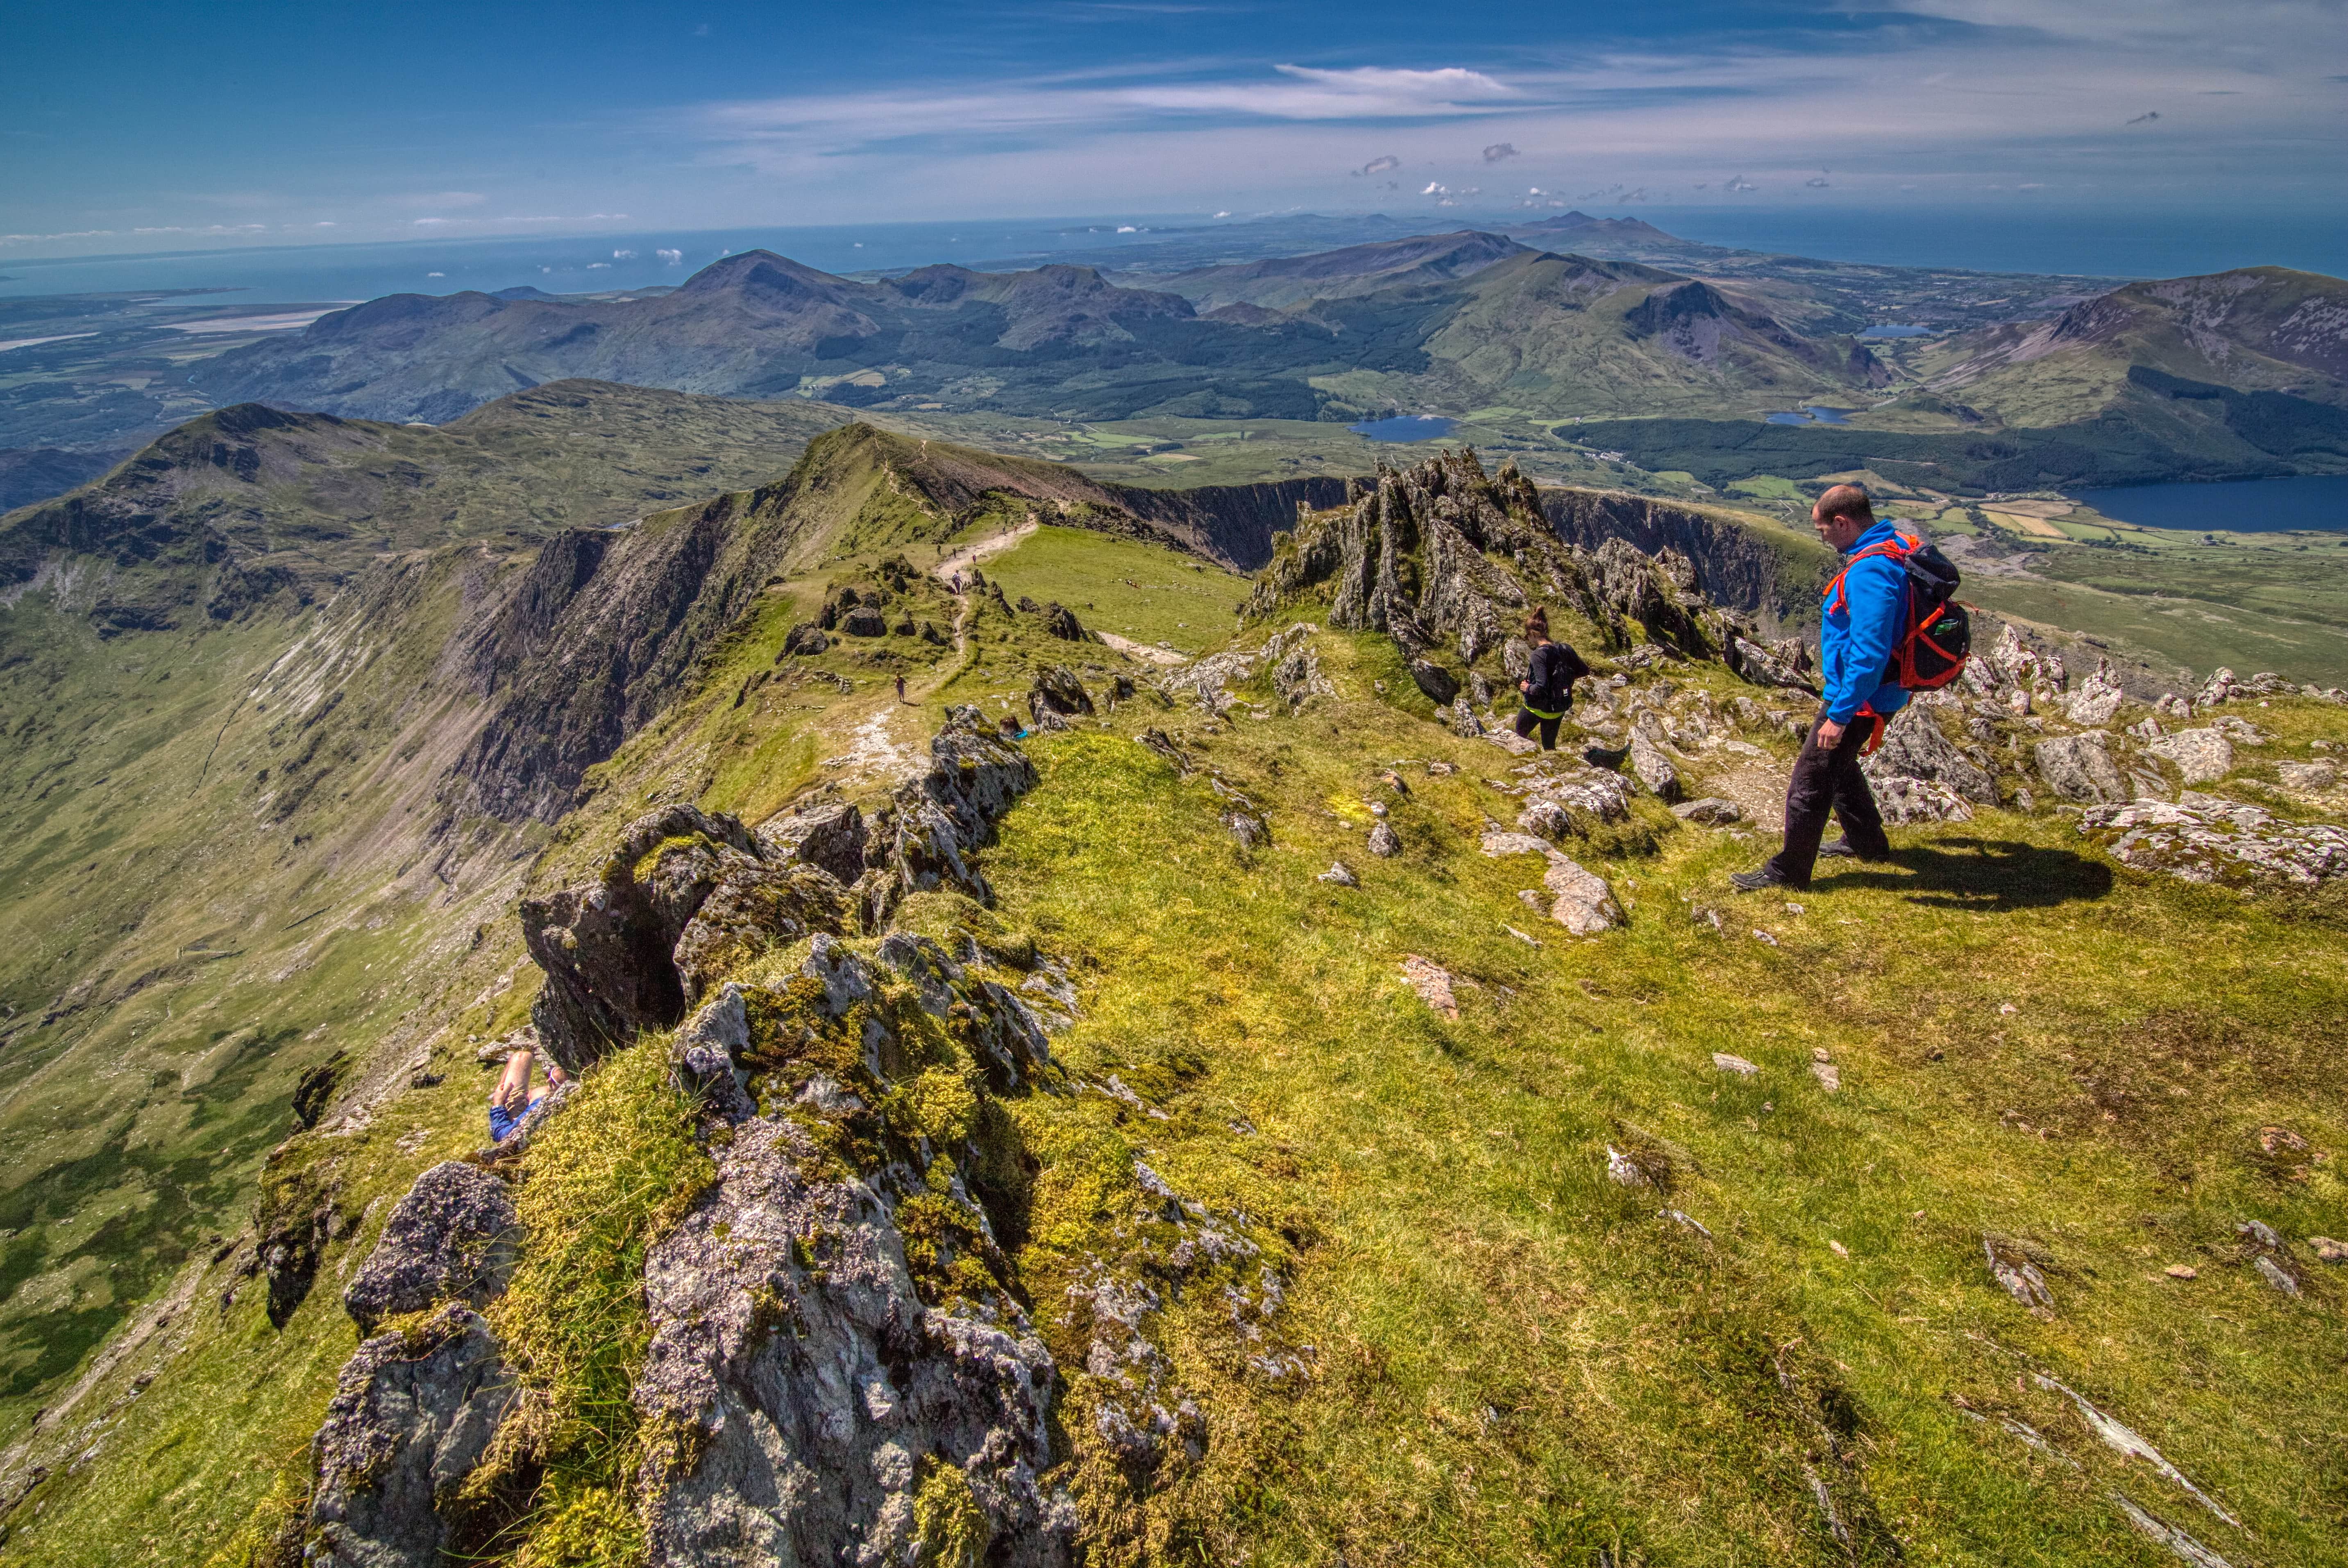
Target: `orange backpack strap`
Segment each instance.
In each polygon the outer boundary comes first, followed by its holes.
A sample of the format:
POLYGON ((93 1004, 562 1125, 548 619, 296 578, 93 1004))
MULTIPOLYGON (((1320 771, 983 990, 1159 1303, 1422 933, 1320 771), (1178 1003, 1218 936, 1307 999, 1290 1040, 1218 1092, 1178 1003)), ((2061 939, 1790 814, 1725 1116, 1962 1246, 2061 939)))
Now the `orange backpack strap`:
POLYGON ((1825 593, 1827 614, 1841 611, 1847 603, 1845 579, 1850 567, 1871 556, 1903 558, 1921 547, 1920 542, 1909 536, 1896 533, 1892 540, 1877 542, 1854 554, 1830 582, 1825 593))

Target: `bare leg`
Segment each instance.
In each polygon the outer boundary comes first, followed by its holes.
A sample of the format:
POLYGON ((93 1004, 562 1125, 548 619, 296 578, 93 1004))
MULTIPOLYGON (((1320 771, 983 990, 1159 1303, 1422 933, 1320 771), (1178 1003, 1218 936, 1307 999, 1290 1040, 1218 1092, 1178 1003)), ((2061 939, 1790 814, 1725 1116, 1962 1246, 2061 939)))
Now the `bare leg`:
POLYGON ((527 1047, 510 1054, 498 1086, 491 1098, 490 1104, 494 1107, 512 1107, 526 1103, 533 1053, 527 1047))

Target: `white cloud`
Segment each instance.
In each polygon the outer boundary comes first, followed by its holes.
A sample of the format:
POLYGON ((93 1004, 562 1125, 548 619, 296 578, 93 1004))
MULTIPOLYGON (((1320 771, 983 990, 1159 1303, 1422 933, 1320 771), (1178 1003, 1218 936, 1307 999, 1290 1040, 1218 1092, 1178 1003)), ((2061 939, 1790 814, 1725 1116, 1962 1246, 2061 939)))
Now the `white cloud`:
POLYGON ((621 261, 633 260, 636 258, 637 253, 633 250, 622 249, 615 249, 613 253, 613 259, 621 261))
POLYGON ((675 249, 662 248, 656 250, 655 253, 663 264, 669 266, 678 266, 683 264, 684 258, 682 251, 675 249))

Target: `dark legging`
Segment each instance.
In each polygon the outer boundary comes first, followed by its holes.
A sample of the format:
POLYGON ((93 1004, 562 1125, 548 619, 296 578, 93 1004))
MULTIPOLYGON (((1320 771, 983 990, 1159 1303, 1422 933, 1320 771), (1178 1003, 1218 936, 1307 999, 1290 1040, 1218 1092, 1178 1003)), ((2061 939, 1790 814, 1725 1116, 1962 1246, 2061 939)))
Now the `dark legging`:
POLYGON ((1562 715, 1552 717, 1539 716, 1528 708, 1520 708, 1514 722, 1515 733, 1520 738, 1530 738, 1537 727, 1539 730, 1540 745, 1544 750, 1554 750, 1562 715))
POLYGON ((1849 723, 1838 746, 1823 749, 1818 743, 1818 724, 1827 717, 1821 708, 1796 760, 1787 792, 1784 843, 1770 862, 1788 884, 1799 887, 1808 882, 1829 812, 1840 820, 1849 841, 1861 855, 1883 855, 1890 850, 1878 807, 1860 766, 1862 749, 1881 720, 1872 716, 1857 716, 1849 723))

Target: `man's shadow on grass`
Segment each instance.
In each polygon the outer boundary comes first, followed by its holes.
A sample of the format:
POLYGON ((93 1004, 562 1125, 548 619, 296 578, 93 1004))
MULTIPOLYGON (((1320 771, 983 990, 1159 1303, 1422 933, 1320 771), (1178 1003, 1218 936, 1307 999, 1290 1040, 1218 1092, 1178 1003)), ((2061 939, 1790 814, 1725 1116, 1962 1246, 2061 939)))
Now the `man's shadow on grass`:
POLYGON ((1993 913, 2098 900, 2109 892, 2115 881, 2109 865, 2070 850, 2047 848, 2019 841, 1944 837, 1933 844, 1895 851, 1891 861, 1901 870, 1863 868, 1835 874, 1826 886, 1902 892, 1921 905, 1993 913))

